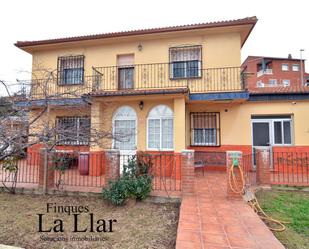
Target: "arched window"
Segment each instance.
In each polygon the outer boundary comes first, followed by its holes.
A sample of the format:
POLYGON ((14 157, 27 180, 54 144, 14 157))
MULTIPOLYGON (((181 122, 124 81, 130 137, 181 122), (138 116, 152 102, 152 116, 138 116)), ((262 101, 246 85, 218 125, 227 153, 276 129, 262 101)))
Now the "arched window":
POLYGON ((133 108, 132 108, 128 106, 123 106, 119 108, 118 108, 116 112, 114 113, 113 118, 113 147, 114 149, 125 150, 135 150, 136 148, 136 123, 137 117, 136 113, 133 108))
POLYGON ((168 106, 162 105, 158 105, 151 109, 148 116, 147 125, 147 148, 157 150, 172 150, 174 146, 173 143, 173 112, 168 106))

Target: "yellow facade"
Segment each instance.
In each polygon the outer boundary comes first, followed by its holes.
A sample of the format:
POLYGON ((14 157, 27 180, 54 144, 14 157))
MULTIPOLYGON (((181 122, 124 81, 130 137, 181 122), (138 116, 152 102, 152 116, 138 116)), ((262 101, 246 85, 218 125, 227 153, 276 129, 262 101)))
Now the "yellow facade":
MULTIPOLYGON (((73 91, 79 96, 90 91, 93 82, 86 77, 93 75, 93 67, 101 67, 116 66, 118 55, 133 55, 135 68, 140 67, 144 78, 137 80, 137 75, 134 75, 138 90, 151 89, 153 82, 157 83, 161 81, 160 90, 171 86, 175 88, 188 87, 190 92, 166 94, 162 93, 138 95, 123 96, 105 97, 95 96, 90 98, 91 106, 83 109, 59 106, 53 107, 50 111, 50 120, 54 125, 56 117, 86 115, 90 116, 91 128, 111 134, 113 133, 113 116, 118 108, 122 106, 130 106, 135 112, 137 117, 136 132, 136 150, 148 150, 147 120, 150 110, 158 105, 168 106, 173 112, 173 146, 172 151, 179 152, 191 145, 191 133, 190 112, 220 112, 220 135, 221 145, 252 145, 252 138, 251 115, 291 115, 293 120, 293 145, 305 146, 309 145, 309 128, 307 120, 309 116, 309 101, 298 101, 294 104, 290 101, 254 102, 232 100, 223 102, 215 101, 193 101, 188 97, 193 93, 224 92, 243 91, 240 72, 229 72, 229 68, 240 67, 241 63, 241 48, 253 25, 228 25, 224 27, 197 29, 175 32, 157 33, 114 38, 90 40, 86 39, 74 42, 49 44, 27 47, 23 49, 33 55, 33 78, 41 78, 46 76, 46 71, 57 73, 57 57, 81 55, 85 57, 84 62, 85 80, 84 85, 64 86, 58 86, 56 80, 47 83, 52 93, 59 91, 73 91), (197 45, 201 46, 202 70, 221 69, 214 74, 205 71, 200 79, 171 80, 168 74, 160 75, 160 65, 157 71, 150 82, 149 71, 138 65, 169 63, 170 59, 169 48, 178 46, 197 45), (221 88, 216 88, 213 82, 220 82, 221 88), (139 104, 143 102, 142 108, 139 104)), ((90 144, 90 149, 94 151, 111 148, 113 140, 108 135, 97 144, 90 144)), ((101 86, 101 90, 117 90, 117 78, 113 77, 106 77, 104 82, 114 87, 107 89, 101 86)))

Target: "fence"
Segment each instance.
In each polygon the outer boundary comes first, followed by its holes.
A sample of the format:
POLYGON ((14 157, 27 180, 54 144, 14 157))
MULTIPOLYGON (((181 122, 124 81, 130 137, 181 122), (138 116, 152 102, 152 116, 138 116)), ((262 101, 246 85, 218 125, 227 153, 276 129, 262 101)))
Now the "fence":
POLYGON ((17 160, 12 160, 8 159, 0 162, 0 174, 1 184, 7 186, 11 186, 14 181, 17 187, 37 187, 39 182, 39 170, 40 156, 38 151, 31 151, 33 152, 28 152, 25 158, 15 159, 17 160))
POLYGON ((196 169, 201 168, 199 169, 206 170, 214 170, 212 169, 219 170, 226 170, 226 152, 222 152, 204 151, 195 151, 194 156, 194 164, 196 169))
POLYGON ((242 156, 242 163, 243 171, 244 175, 245 185, 249 187, 251 186, 255 186, 257 184, 256 177, 256 171, 254 163, 254 158, 257 156, 254 154, 247 154, 242 156))
POLYGON ((118 175, 123 171, 123 167, 133 160, 142 160, 150 164, 150 169, 149 174, 153 175, 153 191, 161 191, 166 194, 174 192, 177 193, 181 190, 181 155, 172 153, 157 153, 153 154, 138 152, 137 155, 121 155, 117 152, 115 157, 109 159, 105 151, 94 152, 62 151, 56 151, 52 153, 47 153, 39 150, 28 152, 26 158, 17 161, 18 171, 15 175, 3 169, 3 163, 1 164, 0 177, 1 181, 5 184, 12 186, 13 182, 16 182, 16 187, 30 188, 34 189, 39 188, 44 188, 53 190, 66 191, 91 192, 101 192, 107 181, 111 179, 107 174, 107 168, 115 168, 114 172, 118 175))
POLYGON ((163 191, 174 192, 181 191, 181 155, 172 153, 139 153, 137 159, 145 162, 149 164, 150 168, 150 173, 153 177, 153 191, 163 191))
POLYGON ((57 189, 61 189, 77 191, 89 191, 100 192, 102 187, 105 185, 105 179, 104 175, 105 165, 105 158, 104 153, 100 152, 95 153, 79 152, 56 152, 53 157, 54 177, 54 185, 57 189))
POLYGON ((262 181, 268 180, 269 184, 278 185, 303 186, 309 186, 309 152, 279 152, 275 151, 271 152, 269 151, 263 155, 261 151, 251 154, 243 155, 242 161, 245 180, 245 184, 248 186, 253 186, 258 184, 261 179, 259 178, 263 177, 262 181), (261 175, 257 174, 257 170, 261 172, 261 175))
POLYGON ((272 184, 300 185, 309 185, 309 152, 276 152, 278 151, 272 153, 272 163, 271 180, 272 184))

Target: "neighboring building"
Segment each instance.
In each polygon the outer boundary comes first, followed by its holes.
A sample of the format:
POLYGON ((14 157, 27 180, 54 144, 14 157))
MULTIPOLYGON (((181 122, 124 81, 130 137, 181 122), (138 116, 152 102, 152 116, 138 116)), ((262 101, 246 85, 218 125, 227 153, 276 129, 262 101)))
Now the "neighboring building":
POLYGON ((305 60, 295 59, 290 55, 286 58, 271 57, 257 56, 248 56, 244 62, 243 61, 242 67, 247 74, 247 88, 250 89, 265 87, 290 87, 288 86, 296 87, 308 84, 308 74, 305 73, 305 60), (304 83, 302 83, 302 76, 303 78, 304 83))
POLYGON ((76 141, 63 141, 63 148, 71 149, 79 144, 79 149, 93 152, 112 148, 120 150, 122 154, 146 151, 155 153, 159 151, 178 153, 185 149, 193 149, 197 151, 215 151, 240 150, 247 154, 251 153, 254 146, 302 146, 309 149, 309 129, 307 119, 309 115, 309 89, 303 88, 299 91, 286 91, 283 95, 272 92, 254 93, 246 90, 241 67, 241 49, 257 21, 256 16, 237 20, 132 31, 49 40, 17 42, 16 46, 33 55, 33 72, 36 76, 31 89, 33 105, 37 108, 31 112, 37 112, 43 95, 38 85, 45 81, 38 76, 38 65, 42 68, 57 69, 54 79, 47 84, 49 93, 62 93, 53 102, 50 112, 53 122, 58 126, 70 127, 70 131, 76 132, 76 141), (79 136, 81 130, 85 131, 89 123, 93 128, 127 135, 127 139, 106 140, 101 146, 91 144, 87 138, 79 136), (74 97, 68 94, 74 90, 74 97))

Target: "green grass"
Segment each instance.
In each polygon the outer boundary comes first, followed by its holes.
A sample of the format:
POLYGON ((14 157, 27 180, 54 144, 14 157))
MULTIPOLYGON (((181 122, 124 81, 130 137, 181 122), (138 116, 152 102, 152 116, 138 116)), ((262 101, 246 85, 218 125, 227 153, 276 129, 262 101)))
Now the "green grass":
POLYGON ((285 226, 287 227, 286 231, 282 232, 274 232, 275 236, 282 242, 287 249, 309 249, 309 192, 283 191, 273 190, 271 191, 260 191, 256 194, 257 198, 260 203, 262 208, 267 214, 276 219, 290 222, 285 226))

